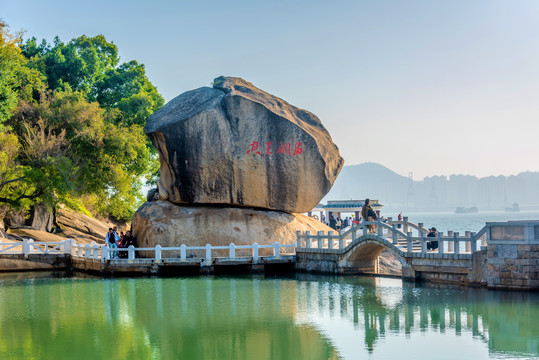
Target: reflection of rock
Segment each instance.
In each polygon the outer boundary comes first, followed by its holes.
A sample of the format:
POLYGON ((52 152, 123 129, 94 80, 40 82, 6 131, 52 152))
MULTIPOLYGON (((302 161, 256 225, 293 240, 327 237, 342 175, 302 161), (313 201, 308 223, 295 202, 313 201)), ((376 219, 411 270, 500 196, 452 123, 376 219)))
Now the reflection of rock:
POLYGON ((239 78, 220 77, 215 80, 213 88, 204 87, 184 93, 172 100, 148 119, 145 130, 160 154, 160 166, 159 194, 161 199, 177 203, 220 204, 263 208, 293 212, 306 212, 312 209, 330 189, 344 163, 329 134, 315 115, 292 105, 255 87, 251 84, 239 78))
POLYGON ((397 275, 402 275, 402 265, 397 257, 388 250, 383 250, 380 254, 378 258, 378 271, 380 274, 397 275))
POLYGON ((318 221, 301 214, 293 215, 276 211, 264 211, 245 208, 178 205, 163 201, 146 202, 135 214, 132 223, 133 234, 138 238, 138 247, 153 247, 159 244, 164 247, 176 247, 182 244, 189 246, 203 246, 208 243, 217 246, 227 246, 231 243, 238 245, 250 245, 256 241, 259 245, 277 243, 284 244, 290 244, 296 242, 296 231, 310 231, 314 233, 322 230, 327 231, 331 229, 318 221))

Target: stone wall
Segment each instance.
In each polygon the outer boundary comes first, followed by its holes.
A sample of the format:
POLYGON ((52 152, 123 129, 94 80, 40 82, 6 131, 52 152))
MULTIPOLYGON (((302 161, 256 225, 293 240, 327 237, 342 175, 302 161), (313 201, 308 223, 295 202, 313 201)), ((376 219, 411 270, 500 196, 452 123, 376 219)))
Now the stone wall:
POLYGON ((528 290, 539 289, 539 244, 489 244, 487 247, 488 256, 487 263, 487 286, 492 289, 515 290, 528 290))
POLYGON ((337 250, 321 249, 316 249, 316 252, 304 249, 296 251, 296 270, 300 272, 335 274, 339 274, 339 262, 340 258, 337 254, 336 256, 337 250))
POLYGON ((487 223, 487 255, 486 274, 487 286, 492 289, 511 290, 539 290, 539 220, 533 221, 513 221, 502 223, 487 223))

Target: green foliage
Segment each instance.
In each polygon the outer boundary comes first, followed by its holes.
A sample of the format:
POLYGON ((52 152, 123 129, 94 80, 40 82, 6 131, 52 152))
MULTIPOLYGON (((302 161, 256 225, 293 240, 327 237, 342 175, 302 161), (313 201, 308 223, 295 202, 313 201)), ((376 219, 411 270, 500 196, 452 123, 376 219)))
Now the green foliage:
POLYGON ((143 180, 154 181, 159 161, 142 130, 147 118, 165 102, 146 76, 144 65, 135 61, 119 64, 117 47, 100 35, 93 37, 81 36, 64 44, 57 36, 52 44, 32 38, 22 44, 20 37, 9 35, 4 24, 0 21, 0 202, 11 207, 28 207, 38 201, 53 205, 62 202, 78 211, 87 212, 87 208, 127 221, 144 198, 142 191, 143 180))
POLYGON ((136 124, 144 126, 147 118, 164 104, 164 100, 155 87, 147 78, 144 66, 133 60, 118 66, 119 61, 117 47, 112 43, 107 42, 103 35, 92 37, 82 36, 65 44, 56 37, 53 46, 43 41, 38 45, 35 38, 29 39, 22 47, 24 55, 29 59, 31 66, 39 70, 46 76, 49 89, 54 90, 70 88, 85 94, 88 101, 96 101, 111 114, 106 118, 117 124, 131 125, 136 124))
POLYGON ((42 95, 40 102, 22 102, 16 113, 8 123, 22 141, 22 148, 19 158, 20 163, 33 169, 30 176, 33 183, 46 194, 39 197, 44 201, 54 204, 60 198, 71 195, 96 194, 111 214, 119 218, 128 218, 139 203, 142 177, 149 171, 151 162, 145 136, 140 126, 123 127, 105 122, 105 111, 96 103, 89 103, 81 92, 65 90, 42 95))
POLYGON ((75 197, 69 194, 65 194, 67 195, 59 196, 59 202, 76 211, 80 213, 82 213, 88 216, 92 216, 92 214, 87 208, 82 199, 78 197, 75 197))
POLYGON ((32 203, 32 196, 36 189, 32 184, 29 176, 31 171, 31 168, 17 164, 16 159, 20 151, 20 144, 16 135, 5 131, 0 131, 0 202, 6 204, 14 208, 23 208, 28 209, 32 203))
POLYGON ((44 78, 38 71, 27 66, 28 61, 23 55, 18 45, 21 37, 10 34, 5 23, 0 20, 0 129, 5 121, 9 118, 16 107, 19 99, 32 99, 36 93, 43 88, 43 82, 44 78))
POLYGON ((55 90, 62 89, 67 85, 74 90, 88 94, 96 82, 100 81, 106 71, 114 68, 118 63, 118 53, 117 48, 114 44, 107 42, 102 34, 91 38, 84 35, 65 44, 57 36, 52 46, 43 41, 38 46, 35 37, 28 40, 22 47, 23 54, 30 60, 31 66, 39 70, 46 76, 49 89, 55 90))
POLYGON ((111 117, 115 123, 120 124, 129 125, 136 124, 144 126, 147 118, 164 104, 164 100, 158 93, 156 88, 150 82, 146 76, 144 66, 135 61, 131 61, 121 65, 117 68, 107 71, 104 75, 103 80, 98 82, 89 96, 99 102, 102 107, 109 109, 118 109, 115 115, 111 117))

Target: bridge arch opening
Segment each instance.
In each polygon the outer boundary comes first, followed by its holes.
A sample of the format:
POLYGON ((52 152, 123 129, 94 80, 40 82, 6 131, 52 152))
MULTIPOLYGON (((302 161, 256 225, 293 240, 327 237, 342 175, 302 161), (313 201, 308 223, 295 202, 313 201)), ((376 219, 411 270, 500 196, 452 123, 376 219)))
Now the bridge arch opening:
POLYGON ((404 260, 391 249, 386 246, 375 241, 371 241, 366 243, 360 244, 349 251, 342 261, 342 266, 352 272, 356 272, 370 274, 397 275, 402 275, 402 267, 404 260))

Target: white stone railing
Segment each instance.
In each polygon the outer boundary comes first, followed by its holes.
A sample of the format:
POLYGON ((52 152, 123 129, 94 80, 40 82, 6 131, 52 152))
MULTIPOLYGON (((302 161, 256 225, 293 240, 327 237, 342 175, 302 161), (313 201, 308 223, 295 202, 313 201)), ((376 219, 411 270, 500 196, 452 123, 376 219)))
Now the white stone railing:
POLYGON ((246 259, 245 256, 236 256, 236 250, 248 250, 249 256, 253 261, 268 258, 278 258, 295 254, 296 244, 281 244, 277 242, 270 245, 261 245, 254 243, 251 245, 236 245, 232 243, 227 246, 214 246, 207 244, 204 246, 187 246, 183 244, 178 247, 163 247, 159 245, 154 247, 138 248, 132 245, 127 248, 111 248, 107 245, 98 244, 94 242, 90 244, 78 244, 72 239, 68 239, 58 242, 35 242, 30 239, 24 239, 24 241, 15 243, 0 243, 0 254, 23 254, 27 256, 30 254, 42 254, 46 255, 59 254, 69 254, 74 257, 105 260, 112 260, 115 255, 121 252, 127 252, 127 258, 113 259, 119 261, 135 260, 136 256, 136 252, 153 252, 153 257, 144 256, 145 259, 153 260, 157 262, 168 259, 173 259, 183 261, 187 261, 191 259, 202 259, 206 262, 210 262, 214 259, 225 259, 229 260, 242 259, 246 259), (227 251, 228 257, 218 256, 215 255, 215 251, 227 251), (270 255, 260 255, 260 249, 269 249, 270 255), (198 256, 194 257, 194 252, 203 253, 204 257, 198 256), (176 252, 173 257, 165 257, 172 252, 176 252))
POLYGON ((31 239, 23 239, 23 242, 9 243, 0 243, 0 254, 22 254, 26 256, 33 254, 42 254, 46 255, 53 254, 70 254, 71 250, 72 240, 70 239, 57 242, 35 242, 31 239))
POLYGON ((412 226, 408 223, 409 229, 413 228, 417 229, 418 236, 413 236, 411 230, 405 233, 397 228, 398 222, 385 223, 380 220, 375 221, 364 221, 351 229, 340 234, 330 231, 328 232, 320 231, 315 235, 311 235, 308 231, 304 233, 297 231, 297 249, 324 249, 337 250, 344 252, 360 237, 368 234, 368 229, 367 225, 376 225, 376 231, 374 235, 385 239, 403 251, 409 253, 430 253, 433 251, 427 251, 427 241, 438 241, 438 249, 434 251, 440 254, 470 254, 476 251, 482 246, 486 245, 486 226, 478 233, 466 231, 463 237, 457 232, 449 231, 445 237, 443 232, 438 232, 438 237, 427 237, 422 224, 412 226))
POLYGON ((172 259, 186 262, 192 259, 202 259, 206 263, 211 263, 212 259, 226 259, 232 261, 238 259, 244 259, 247 257, 236 256, 236 250, 250 250, 250 257, 254 262, 264 258, 277 258, 288 255, 295 255, 296 244, 281 244, 277 242, 271 245, 261 245, 254 243, 251 245, 236 245, 232 243, 227 246, 214 246, 207 244, 204 246, 187 246, 183 244, 178 247, 163 247, 160 245, 153 247, 137 248, 132 245, 127 248, 111 248, 107 245, 99 245, 95 243, 83 245, 73 244, 73 256, 105 260, 125 261, 134 260, 137 252, 153 252, 153 257, 144 256, 144 259, 159 262, 163 260, 172 259), (273 250, 271 255, 267 256, 262 256, 258 253, 260 249, 269 249, 273 250), (227 249, 229 257, 215 256, 214 251, 222 251, 227 249), (127 252, 127 258, 113 258, 121 252, 127 252), (167 258, 166 254, 171 252, 176 252, 175 256, 167 258), (194 256, 193 252, 203 252, 204 256, 194 256), (288 249, 292 251, 287 253, 284 251, 288 249))

